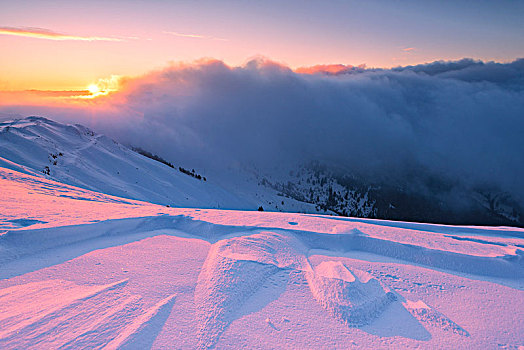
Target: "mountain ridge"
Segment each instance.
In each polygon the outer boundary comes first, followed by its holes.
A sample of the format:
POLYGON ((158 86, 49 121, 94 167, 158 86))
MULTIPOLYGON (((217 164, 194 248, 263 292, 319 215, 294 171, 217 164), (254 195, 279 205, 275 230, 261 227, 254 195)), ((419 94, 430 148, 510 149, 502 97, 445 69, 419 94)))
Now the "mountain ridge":
POLYGON ((460 224, 524 226, 522 207, 509 194, 492 189, 465 190, 443 179, 427 176, 420 170, 413 180, 406 179, 405 183, 392 183, 385 180, 368 179, 360 177, 348 171, 318 162, 293 166, 292 170, 245 168, 209 174, 193 169, 189 170, 174 161, 133 146, 125 146, 80 124, 62 124, 43 117, 32 116, 27 118, 0 122, 0 165, 51 178, 59 182, 121 197, 171 206, 255 210, 260 207, 265 210, 295 212, 333 214, 343 216, 452 224, 460 224), (417 187, 416 181, 426 181, 425 185, 417 187), (420 188, 430 188, 432 192, 416 190, 420 188))

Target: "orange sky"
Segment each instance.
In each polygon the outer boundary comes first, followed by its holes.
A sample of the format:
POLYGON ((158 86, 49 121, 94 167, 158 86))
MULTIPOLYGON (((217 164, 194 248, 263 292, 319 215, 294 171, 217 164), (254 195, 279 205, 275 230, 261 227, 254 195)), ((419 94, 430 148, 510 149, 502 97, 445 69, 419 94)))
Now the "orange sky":
POLYGON ((341 63, 356 66, 364 64, 370 67, 387 67, 428 62, 439 59, 477 58, 487 60, 508 61, 524 56, 524 48, 521 43, 524 32, 522 3, 501 1, 495 5, 480 3, 473 9, 460 2, 445 4, 429 1, 422 6, 416 1, 405 1, 400 5, 382 1, 358 2, 354 1, 326 3, 319 1, 304 2, 298 1, 281 2, 272 0, 262 3, 231 1, 218 2, 122 1, 102 1, 21 0, 0 3, 0 91, 33 89, 40 90, 84 90, 88 85, 113 76, 134 76, 167 66, 169 62, 190 61, 206 57, 217 58, 231 65, 240 65, 258 54, 294 67, 341 63))

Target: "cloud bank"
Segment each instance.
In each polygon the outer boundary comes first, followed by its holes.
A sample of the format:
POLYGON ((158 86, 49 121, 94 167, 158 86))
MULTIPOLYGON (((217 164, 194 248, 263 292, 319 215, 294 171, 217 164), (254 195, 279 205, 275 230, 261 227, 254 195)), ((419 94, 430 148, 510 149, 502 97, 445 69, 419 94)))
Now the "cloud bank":
POLYGON ((206 168, 249 163, 261 168, 277 165, 320 161, 369 178, 405 182, 421 172, 468 187, 490 185, 511 193, 522 201, 524 194, 524 59, 505 64, 465 60, 396 68, 391 70, 339 69, 349 74, 322 74, 322 69, 311 69, 312 74, 299 73, 271 61, 258 59, 240 67, 230 67, 219 61, 204 61, 192 64, 172 66, 141 77, 123 81, 121 90, 88 105, 71 108, 35 107, 3 107, 0 111, 17 111, 21 114, 41 114, 53 119, 86 124, 119 140, 154 152, 172 161, 206 168))

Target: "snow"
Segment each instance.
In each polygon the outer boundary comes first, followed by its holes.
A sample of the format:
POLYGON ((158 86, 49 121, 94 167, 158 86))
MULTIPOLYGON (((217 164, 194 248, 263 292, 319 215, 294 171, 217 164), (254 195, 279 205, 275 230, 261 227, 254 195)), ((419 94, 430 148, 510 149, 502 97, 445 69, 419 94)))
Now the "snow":
POLYGON ((390 292, 389 288, 384 288, 379 281, 375 279, 369 274, 363 271, 357 270, 350 271, 344 264, 339 261, 324 261, 317 266, 314 270, 306 275, 312 294, 319 303, 336 318, 345 323, 351 326, 362 326, 371 323, 374 319, 380 315, 389 304, 397 299, 394 293, 390 292))
POLYGON ((179 172, 178 167, 184 164, 175 164, 175 169, 139 154, 103 135, 97 134, 83 126, 62 124, 40 117, 29 117, 24 119, 0 122, 0 166, 83 188, 124 198, 146 201, 159 204, 183 207, 216 208, 255 210, 261 205, 267 209, 317 213, 314 205, 278 196, 278 191, 249 182, 236 172, 214 176, 207 176, 206 182, 179 172))
MULTIPOLYGON (((37 129, 39 120, 23 120, 7 138, 0 139, 0 349, 96 348, 152 349, 221 349, 244 348, 254 349, 355 348, 367 349, 440 348, 496 348, 517 349, 524 346, 524 229, 511 227, 467 227, 336 217, 308 214, 175 207, 162 205, 165 198, 176 203, 176 192, 163 191, 150 203, 146 185, 133 187, 134 195, 122 197, 120 191, 130 184, 130 178, 92 170, 92 159, 102 159, 116 166, 126 161, 139 166, 153 179, 150 190, 156 192, 154 181, 171 168, 135 154, 110 142, 99 139, 96 156, 81 153, 86 149, 63 154, 65 166, 50 177, 37 170, 47 164, 48 148, 24 149, 23 140, 34 140, 38 146, 50 128, 47 121, 44 130, 37 129), (116 159, 112 152, 123 152, 116 159), (40 164, 40 152, 46 157, 40 164)), ((171 174, 173 191, 190 194, 194 204, 204 203, 222 190, 177 172, 171 174)), ((72 135, 86 130, 72 125, 66 130, 72 135)), ((61 139, 73 140, 57 125, 61 139)), ((236 194, 228 191, 229 200, 233 201, 236 194)))

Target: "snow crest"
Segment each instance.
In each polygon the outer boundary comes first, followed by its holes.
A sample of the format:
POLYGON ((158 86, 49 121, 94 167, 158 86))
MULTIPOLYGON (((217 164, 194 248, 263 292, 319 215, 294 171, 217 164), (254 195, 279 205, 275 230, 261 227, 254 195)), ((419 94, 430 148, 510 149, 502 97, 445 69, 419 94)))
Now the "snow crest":
POLYGON ((418 320, 423 323, 425 323, 443 330, 452 332, 460 335, 469 337, 470 336, 469 332, 449 318, 426 304, 421 300, 414 302, 406 299, 402 304, 410 314, 418 320))
POLYGON ((199 277, 195 292, 195 303, 198 307, 196 317, 199 327, 197 334, 199 348, 209 348, 214 346, 223 332, 236 317, 236 313, 247 300, 252 295, 261 287, 268 278, 285 269, 302 269, 309 266, 304 254, 305 248, 300 241, 293 236, 270 232, 262 232, 248 236, 222 240, 212 245, 199 277))
POLYGON ((161 327, 154 324, 155 318, 160 312, 169 313, 177 295, 172 294, 151 306, 146 305, 141 295, 133 294, 126 290, 128 279, 104 285, 85 286, 64 280, 47 280, 8 287, 0 290, 0 348, 5 349, 33 348, 44 349, 52 349, 97 348, 114 349, 126 347, 139 348, 139 343, 145 339, 152 343, 161 327))
POLYGON ((339 261, 324 261, 311 271, 306 273, 306 277, 311 291, 316 300, 329 312, 336 318, 351 326, 362 326, 368 324, 374 319, 379 316, 382 312, 389 304, 397 299, 395 294, 391 292, 388 288, 381 285, 380 282, 367 273, 356 269, 350 270, 344 264, 339 261))
POLYGON ((324 262, 313 269, 306 257, 307 248, 294 235, 271 232, 262 232, 256 234, 219 241, 212 246, 199 276, 195 294, 195 303, 198 307, 196 318, 199 325, 198 334, 198 346, 203 349, 213 347, 230 323, 235 320, 239 309, 266 281, 278 272, 287 271, 299 271, 304 274, 314 298, 333 316, 350 326, 355 327, 366 325, 379 316, 390 303, 396 300, 396 295, 369 274, 358 270, 350 270, 340 262, 332 261, 324 262))

